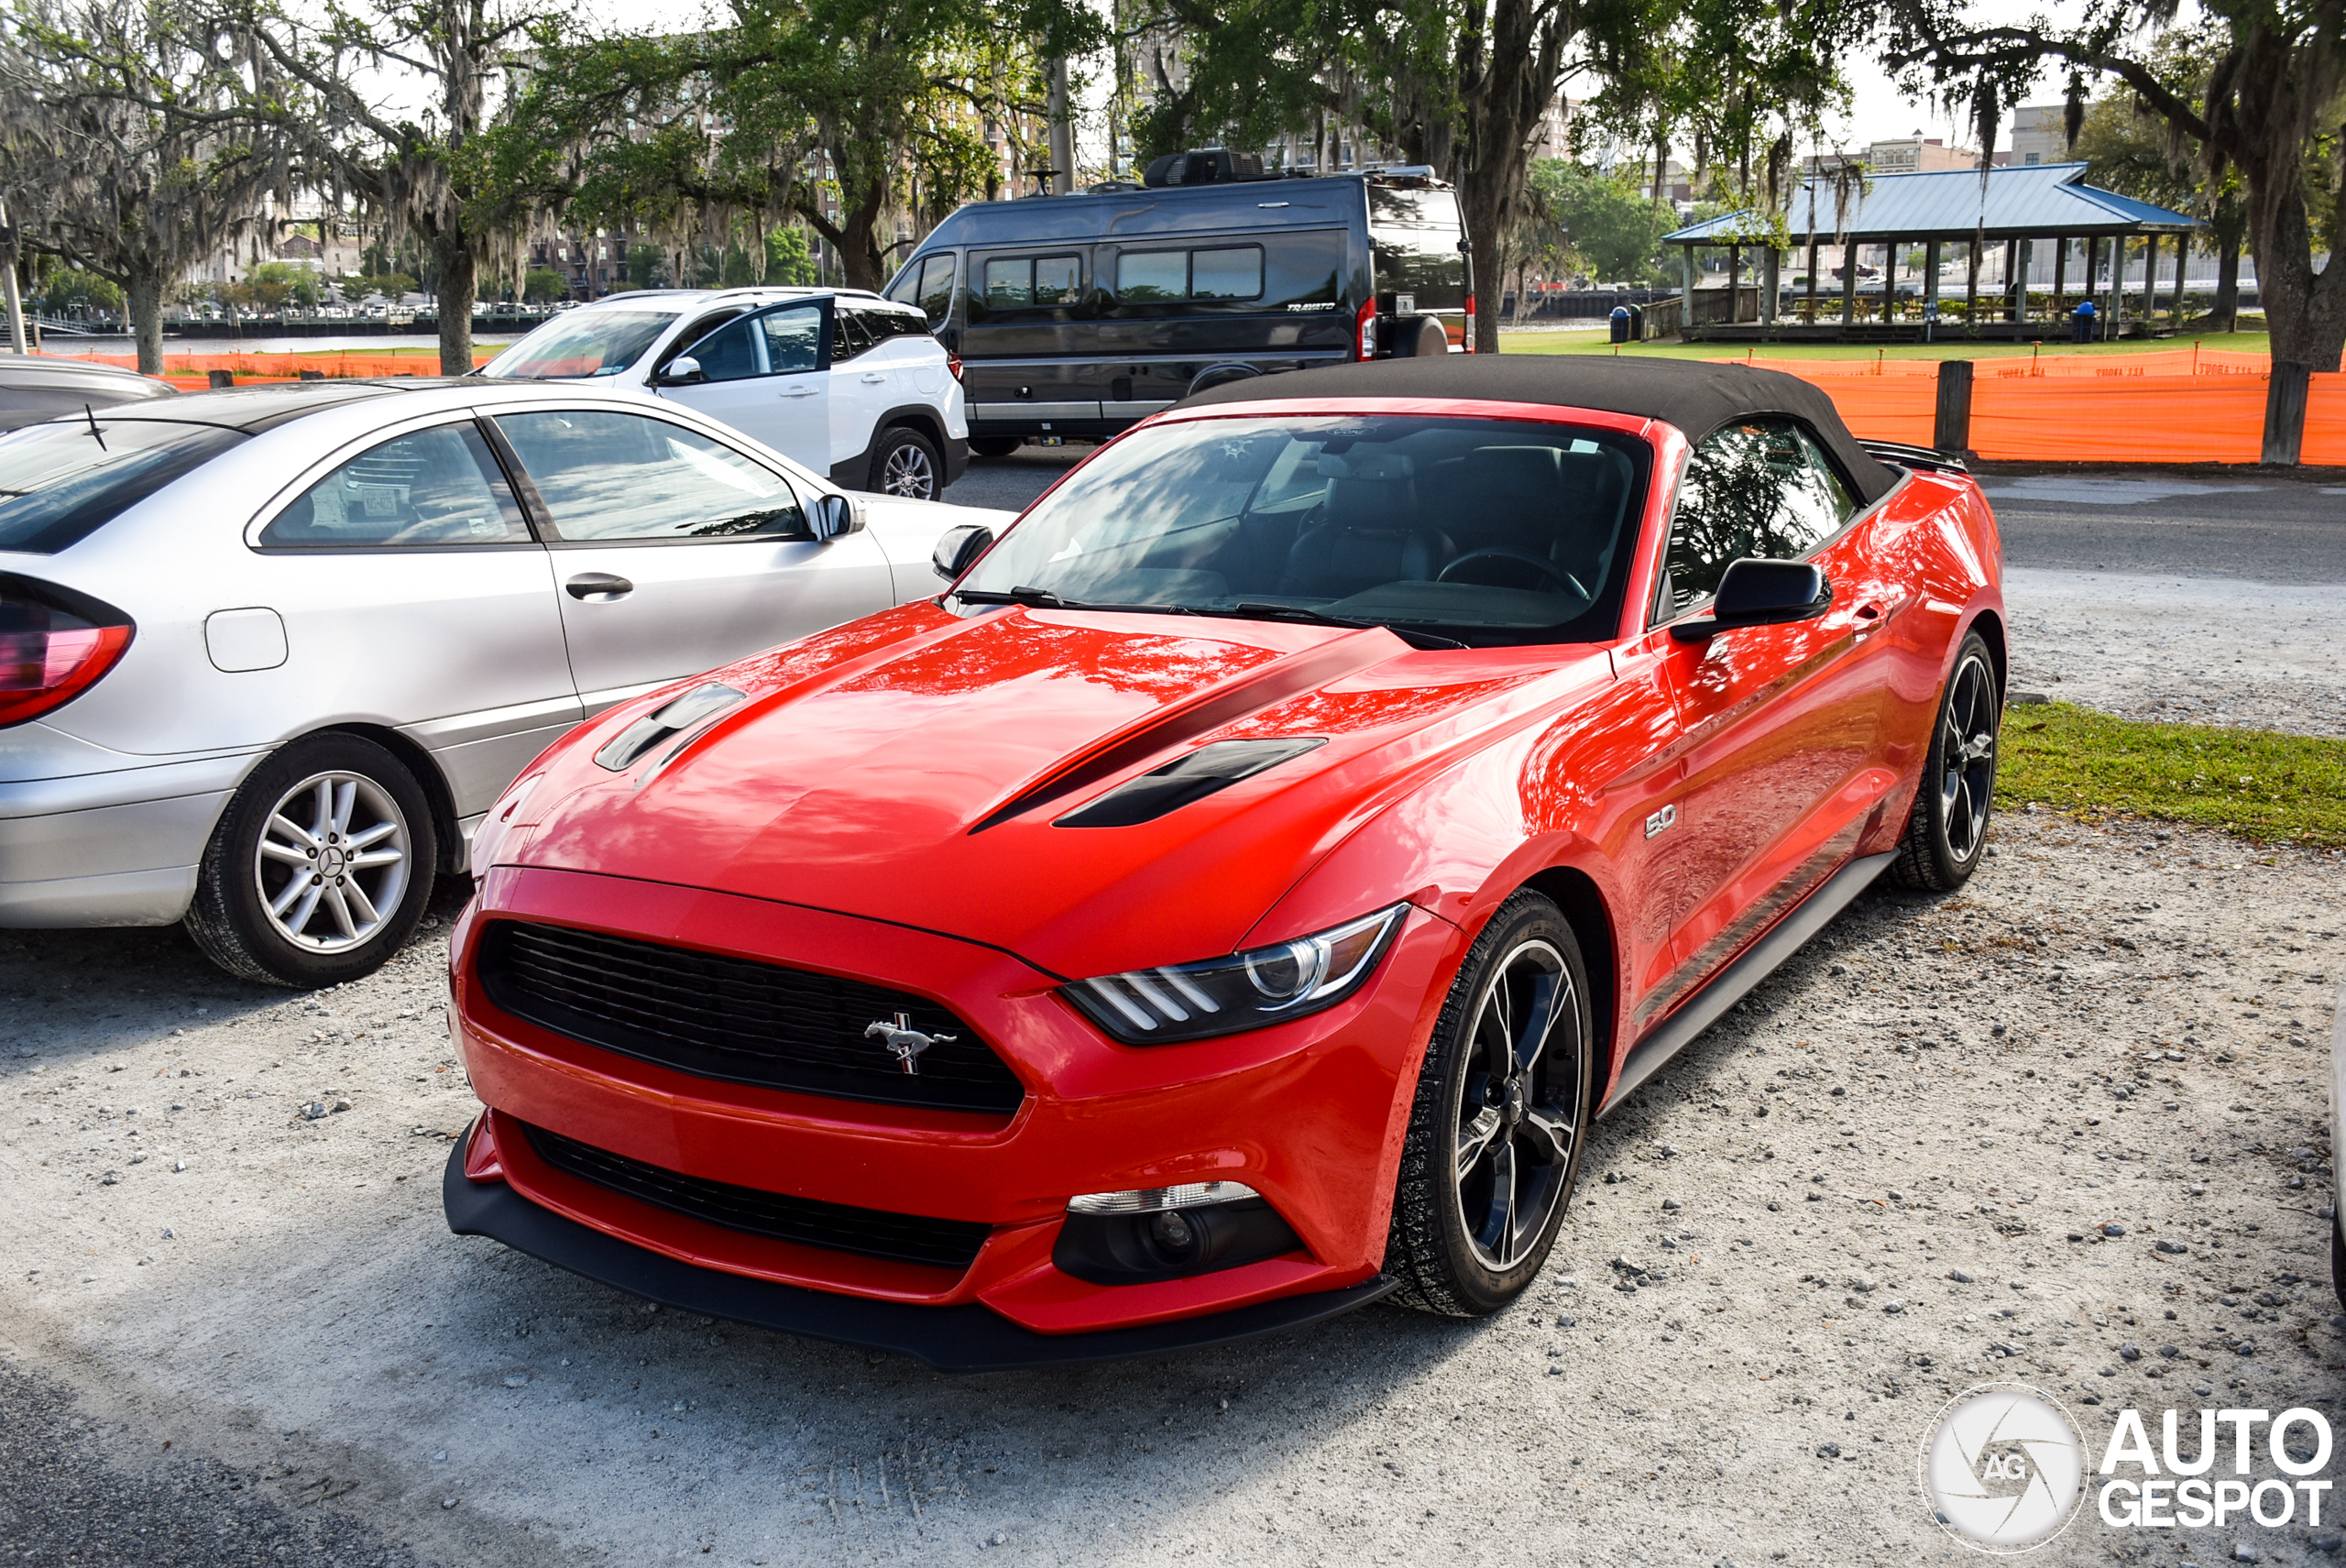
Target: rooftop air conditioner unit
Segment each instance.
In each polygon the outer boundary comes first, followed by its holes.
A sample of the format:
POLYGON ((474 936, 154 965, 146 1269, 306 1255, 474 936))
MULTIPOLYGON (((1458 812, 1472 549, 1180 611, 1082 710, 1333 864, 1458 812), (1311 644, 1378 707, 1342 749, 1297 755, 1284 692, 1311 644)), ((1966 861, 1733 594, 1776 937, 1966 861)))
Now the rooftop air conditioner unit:
POLYGON ((1260 155, 1238 152, 1220 147, 1161 156, 1149 163, 1145 174, 1145 184, 1150 187, 1182 186, 1265 179, 1260 155))

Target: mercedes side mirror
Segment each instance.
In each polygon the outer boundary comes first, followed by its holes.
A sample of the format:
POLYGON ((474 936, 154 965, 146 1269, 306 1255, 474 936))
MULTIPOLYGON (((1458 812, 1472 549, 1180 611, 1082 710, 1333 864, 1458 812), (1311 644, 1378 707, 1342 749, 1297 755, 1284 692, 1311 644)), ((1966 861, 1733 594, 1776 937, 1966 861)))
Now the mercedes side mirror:
POLYGON ((938 576, 949 581, 958 580, 995 541, 992 529, 981 525, 965 524, 948 529, 940 536, 932 555, 932 566, 938 576))
POLYGON ((665 366, 655 378, 658 385, 672 386, 697 383, 706 379, 706 375, 696 357, 689 356, 679 356, 665 366))
POLYGON ((817 541, 828 541, 861 529, 866 525, 861 504, 848 495, 832 493, 820 496, 812 504, 809 513, 811 530, 817 541))
POLYGON ((1819 568, 1807 563, 1748 557, 1730 563, 1715 597, 1712 616, 1673 624, 1671 635, 1679 641, 1701 641, 1723 631, 1741 627, 1790 623, 1812 619, 1824 613, 1832 605, 1833 587, 1819 568))

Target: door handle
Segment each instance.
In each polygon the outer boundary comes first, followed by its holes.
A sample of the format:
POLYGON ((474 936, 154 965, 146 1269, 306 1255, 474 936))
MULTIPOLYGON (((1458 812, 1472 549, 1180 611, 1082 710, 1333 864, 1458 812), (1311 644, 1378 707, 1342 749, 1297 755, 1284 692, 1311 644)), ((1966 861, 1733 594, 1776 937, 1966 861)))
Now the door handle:
POLYGON ((800 385, 794 385, 785 388, 781 395, 791 398, 803 398, 816 396, 818 389, 811 386, 800 385))
POLYGON ((572 577, 565 582, 565 588, 573 598, 584 602, 610 602, 631 593, 634 586, 628 578, 607 573, 586 573, 572 577))
POLYGON ((860 378, 864 384, 878 384, 882 383, 888 378, 883 373, 866 373, 860 378))

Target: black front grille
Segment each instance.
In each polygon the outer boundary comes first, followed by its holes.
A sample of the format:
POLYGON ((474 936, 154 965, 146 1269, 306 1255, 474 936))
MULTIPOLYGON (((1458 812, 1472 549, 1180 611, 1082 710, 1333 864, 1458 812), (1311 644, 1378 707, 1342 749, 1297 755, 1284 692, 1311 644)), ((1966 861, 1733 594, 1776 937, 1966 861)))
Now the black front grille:
POLYGON ((901 1262, 967 1270, 991 1229, 984 1223, 902 1214, 798 1198, 686 1176, 525 1125, 524 1130, 536 1156, 551 1168, 638 1201, 729 1229, 813 1246, 901 1262))
POLYGON ((1009 1114, 1024 1098, 1021 1083, 973 1029, 950 1012, 918 996, 816 972, 560 927, 501 920, 489 923, 481 938, 478 975, 489 999, 503 1011, 573 1039, 701 1077, 856 1101, 1009 1114), (907 1074, 882 1038, 865 1033, 873 1023, 892 1023, 905 1014, 911 1028, 937 1038, 915 1058, 916 1073, 907 1074))

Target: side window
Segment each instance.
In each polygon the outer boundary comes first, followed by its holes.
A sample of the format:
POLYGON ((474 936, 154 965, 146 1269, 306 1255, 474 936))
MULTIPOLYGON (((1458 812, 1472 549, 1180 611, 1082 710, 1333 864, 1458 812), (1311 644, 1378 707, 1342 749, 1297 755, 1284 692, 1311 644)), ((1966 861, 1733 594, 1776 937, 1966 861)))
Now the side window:
POLYGON ((1258 246, 1201 249, 1191 254, 1191 297, 1202 300, 1244 301, 1259 299, 1263 292, 1263 251, 1258 246))
POLYGON ((1674 601, 1659 607, 1665 619, 1676 615, 1712 598, 1729 563, 1746 556, 1788 559, 1803 556, 1838 532, 1857 511, 1854 501, 1811 437, 1787 420, 1756 420, 1727 425, 1705 439, 1694 452, 1683 481, 1666 562, 1674 601))
POLYGON ((1080 302, 1081 262, 1079 256, 1063 255, 1045 257, 999 257, 983 260, 980 273, 981 298, 978 302, 989 313, 1070 306, 1080 302))
POLYGON ((265 546, 378 548, 528 543, 532 541, 520 510, 477 427, 467 422, 393 438, 337 468, 298 498, 265 528, 258 542, 265 546))
POLYGON ((1171 302, 1184 298, 1188 291, 1188 254, 1185 250, 1157 252, 1124 252, 1118 256, 1116 292, 1119 302, 1128 304, 1171 302))
POLYGON ((747 378, 761 374, 752 326, 747 318, 729 323, 688 346, 682 356, 695 358, 707 380, 714 382, 747 378))
POLYGON ((916 300, 932 330, 943 325, 950 315, 955 286, 956 258, 951 252, 930 256, 923 264, 916 300))
POLYGON ((901 337, 913 336, 926 338, 930 334, 924 316, 913 312, 867 310, 861 313, 861 324, 870 332, 875 346, 901 337))
POLYGON ((875 338, 867 318, 856 309, 842 307, 835 314, 835 339, 832 359, 834 365, 855 358, 875 345, 875 338))
POLYGON ((1069 306, 1080 302, 1080 259, 1076 255, 1037 258, 1034 263, 1034 302, 1039 306, 1069 306))
POLYGON ((596 411, 565 411, 500 415, 495 421, 534 485, 558 538, 570 542, 722 541, 744 538, 805 535, 806 526, 798 500, 782 477, 697 432, 642 415, 596 411))
POLYGON ((1007 259, 989 259, 983 267, 983 302, 989 311, 1022 308, 1034 303, 1033 274, 1034 265, 1031 257, 1007 259))
POLYGON ((820 362, 822 325, 820 307, 810 305, 774 312, 751 318, 762 332, 770 373, 784 374, 815 370, 820 362))
POLYGON ((1332 307, 1340 299, 1347 251, 1346 237, 1342 231, 1297 231, 1274 237, 1266 245, 1264 309, 1283 311, 1299 307, 1296 313, 1306 313, 1312 305, 1332 307))

